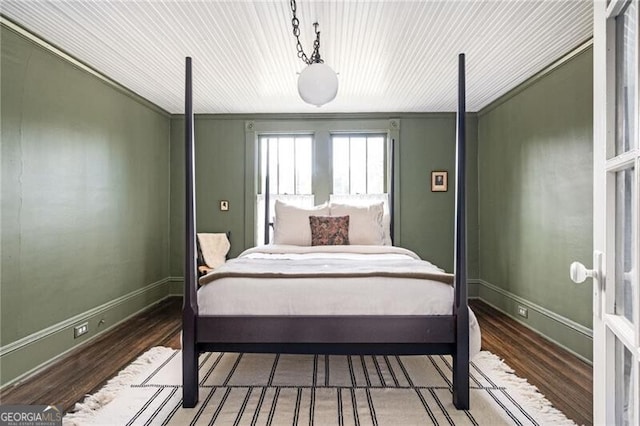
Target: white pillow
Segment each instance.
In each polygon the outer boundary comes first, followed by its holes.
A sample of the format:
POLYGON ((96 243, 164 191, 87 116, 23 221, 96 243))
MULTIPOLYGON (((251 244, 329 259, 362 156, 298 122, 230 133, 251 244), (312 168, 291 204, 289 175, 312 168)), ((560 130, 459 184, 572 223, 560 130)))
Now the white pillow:
POLYGON ((331 204, 344 204, 358 206, 367 206, 379 202, 383 202, 383 207, 384 211, 383 218, 384 244, 382 245, 392 246, 393 244, 390 232, 391 217, 388 210, 389 204, 389 194, 330 194, 330 200, 331 204))
POLYGON ((384 238, 383 245, 392 246, 393 244, 391 237, 390 229, 391 219, 390 214, 384 214, 383 219, 383 224, 384 238))
POLYGON ((343 204, 331 203, 330 207, 332 216, 349 216, 349 241, 351 245, 384 245, 383 216, 383 202, 365 206, 359 206, 343 204))
POLYGON ((329 207, 325 204, 308 209, 298 207, 284 203, 276 199, 275 204, 274 244, 294 245, 305 246, 311 246, 311 229, 309 220, 309 216, 326 216, 330 214, 329 207))

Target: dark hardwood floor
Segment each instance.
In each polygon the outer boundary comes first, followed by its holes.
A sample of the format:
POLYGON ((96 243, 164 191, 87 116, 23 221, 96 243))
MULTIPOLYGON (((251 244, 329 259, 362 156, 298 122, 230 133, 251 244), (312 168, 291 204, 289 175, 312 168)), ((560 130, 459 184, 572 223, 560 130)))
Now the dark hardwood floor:
POLYGON ((487 350, 499 356, 512 368, 518 376, 525 378, 539 389, 553 405, 578 424, 591 425, 593 421, 592 386, 592 366, 583 361, 483 302, 471 299, 470 305, 479 322, 482 335, 482 350, 487 350))
MULTIPOLYGON (((66 412, 87 394, 93 393, 120 370, 150 347, 161 345, 178 349, 180 345, 181 309, 181 298, 172 298, 163 301, 111 330, 84 347, 80 347, 64 358, 32 377, 1 392, 0 403, 47 404, 62 405, 66 412)), ((482 349, 491 351, 506 361, 519 376, 527 378, 534 385, 559 409, 579 424, 592 425, 592 373, 591 366, 482 302, 474 300, 471 305, 480 323, 482 334, 482 349)))

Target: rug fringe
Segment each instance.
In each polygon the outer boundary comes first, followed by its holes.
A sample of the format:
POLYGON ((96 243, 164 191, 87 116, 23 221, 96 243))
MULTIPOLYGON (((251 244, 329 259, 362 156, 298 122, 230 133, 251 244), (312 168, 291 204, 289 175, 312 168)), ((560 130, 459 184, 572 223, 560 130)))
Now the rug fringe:
POLYGON ((115 398, 119 392, 135 382, 140 375, 149 369, 150 365, 162 358, 166 358, 176 351, 166 347, 154 347, 149 350, 140 356, 106 383, 97 393, 90 395, 86 395, 84 400, 76 404, 72 411, 66 414, 63 419, 65 425, 74 426, 90 424, 97 411, 101 409, 115 398))
POLYGON ((509 392, 517 394, 516 398, 525 408, 541 414, 535 419, 542 424, 551 424, 559 426, 573 426, 577 424, 566 417, 565 414, 553 406, 551 402, 532 384, 527 381, 527 379, 517 376, 512 368, 505 363, 500 357, 488 351, 482 351, 471 360, 481 369, 485 369, 492 372, 492 378, 499 381, 498 385, 509 387, 509 392))

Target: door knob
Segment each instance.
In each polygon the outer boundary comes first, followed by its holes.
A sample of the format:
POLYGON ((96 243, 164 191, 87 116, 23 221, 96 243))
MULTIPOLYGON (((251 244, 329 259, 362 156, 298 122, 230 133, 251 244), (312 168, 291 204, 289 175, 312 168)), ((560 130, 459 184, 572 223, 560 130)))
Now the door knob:
POLYGON ((577 284, 582 283, 588 278, 593 278, 595 274, 594 270, 587 269, 582 263, 578 262, 573 262, 570 267, 570 277, 573 282, 577 284))
POLYGON ((577 284, 583 283, 588 278, 593 278, 593 314, 598 318, 602 318, 602 295, 604 291, 606 277, 604 271, 604 253, 596 250, 593 254, 593 261, 594 269, 592 270, 587 269, 581 262, 573 262, 570 266, 570 279, 577 284))

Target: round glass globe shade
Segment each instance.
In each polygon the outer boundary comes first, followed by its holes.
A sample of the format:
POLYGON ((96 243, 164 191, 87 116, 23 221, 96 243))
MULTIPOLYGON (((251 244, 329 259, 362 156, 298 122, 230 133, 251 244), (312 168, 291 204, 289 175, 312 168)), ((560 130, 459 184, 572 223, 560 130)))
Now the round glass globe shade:
POLYGON ((335 98, 338 88, 338 79, 336 74, 331 67, 323 63, 313 63, 306 68, 300 73, 298 81, 298 90, 301 97, 307 103, 318 106, 318 107, 331 101, 335 98))

